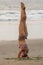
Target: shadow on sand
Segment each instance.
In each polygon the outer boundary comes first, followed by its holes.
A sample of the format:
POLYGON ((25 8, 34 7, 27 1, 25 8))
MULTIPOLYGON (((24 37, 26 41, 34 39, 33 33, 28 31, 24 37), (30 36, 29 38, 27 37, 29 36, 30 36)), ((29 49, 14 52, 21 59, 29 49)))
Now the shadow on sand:
POLYGON ((30 58, 3 58, 6 60, 39 60, 43 59, 43 57, 34 57, 30 58))

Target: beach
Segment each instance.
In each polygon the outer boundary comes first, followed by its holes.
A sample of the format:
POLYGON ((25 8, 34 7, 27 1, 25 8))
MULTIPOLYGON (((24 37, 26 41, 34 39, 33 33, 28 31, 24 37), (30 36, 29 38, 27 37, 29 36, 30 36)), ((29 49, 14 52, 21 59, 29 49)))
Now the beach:
POLYGON ((35 57, 42 57, 42 59, 38 60, 20 60, 12 59, 8 59, 8 60, 4 58, 17 58, 18 50, 19 50, 18 45, 18 41, 13 41, 15 40, 11 41, 0 41, 0 65, 13 65, 11 64, 16 65, 23 65, 21 64, 26 65, 37 65, 35 64, 39 65, 43 65, 43 39, 29 39, 28 41, 27 39, 27 44, 29 49, 29 53, 28 54, 30 58, 35 57))
POLYGON ((18 30, 19 20, 18 22, 16 21, 17 22, 13 21, 1 21, 0 24, 0 65, 23 65, 21 64, 26 65, 37 65, 35 64, 39 65, 43 65, 43 20, 33 20, 31 21, 27 20, 28 36, 28 40, 26 41, 28 46, 29 50, 28 56, 31 58, 35 58, 33 57, 38 58, 36 57, 40 58, 41 56, 41 59, 37 60, 38 59, 34 60, 36 59, 32 60, 33 59, 29 60, 31 59, 24 60, 26 59, 22 60, 18 60, 14 59, 15 57, 16 59, 19 51, 18 38, 18 30), (9 59, 5 59, 8 58, 9 58, 9 59), (10 59, 10 58, 11 58, 12 59, 10 59))
POLYGON ((31 58, 35 58, 33 57, 37 58, 36 60, 34 59, 29 60, 31 59, 24 60, 26 59, 22 60, 17 60, 13 58, 17 58, 18 52, 19 52, 18 39, 18 30, 20 19, 20 12, 16 10, 13 11, 12 9, 12 11, 8 10, 9 11, 3 10, 5 11, 0 11, 0 65, 23 65, 21 64, 26 65, 37 65, 35 64, 39 65, 43 65, 43 10, 28 10, 27 13, 27 20, 26 20, 28 32, 28 38, 27 43, 29 50, 28 56, 31 58), (41 57, 41 59, 38 59, 39 58, 41 57), (8 58, 10 59, 5 59, 8 58))
POLYGON ((43 0, 0 0, 0 65, 43 65, 43 0), (20 3, 21 1, 25 3, 26 7, 26 14, 27 18, 26 21, 28 33, 28 37, 26 41, 27 45, 29 49, 29 54, 28 52, 29 59, 18 59, 17 56, 19 51, 19 47, 18 43, 19 31, 18 33, 20 19, 21 15, 20 16, 21 12, 21 8, 20 3))

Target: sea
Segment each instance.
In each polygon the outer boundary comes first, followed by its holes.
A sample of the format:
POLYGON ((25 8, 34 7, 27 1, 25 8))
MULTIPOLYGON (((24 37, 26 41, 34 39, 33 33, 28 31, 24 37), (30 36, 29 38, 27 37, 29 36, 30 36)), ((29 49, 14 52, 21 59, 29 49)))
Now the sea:
MULTIPOLYGON (((14 21, 14 22, 18 21, 18 20, 20 17, 20 11, 14 10, 0 10, 0 21, 4 22, 5 21, 14 21)), ((43 19, 43 10, 28 10, 26 11, 27 15, 27 18, 30 20, 34 20, 43 19)))
MULTIPOLYGON (((0 10, 0 40, 18 40, 19 34, 18 32, 20 20, 20 13, 22 13, 18 10, 0 10)), ((28 35, 28 39, 37 39, 41 38, 42 40, 43 36, 43 10, 27 10, 26 12, 27 20, 26 20, 28 32, 29 34, 28 35)))

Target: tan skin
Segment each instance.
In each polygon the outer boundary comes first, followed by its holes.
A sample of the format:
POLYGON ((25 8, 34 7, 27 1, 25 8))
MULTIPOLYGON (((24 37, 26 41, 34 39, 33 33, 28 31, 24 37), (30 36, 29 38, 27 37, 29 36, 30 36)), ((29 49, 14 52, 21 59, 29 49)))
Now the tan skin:
POLYGON ((25 35, 28 36, 27 26, 26 25, 26 16, 25 7, 24 3, 21 2, 21 17, 19 27, 19 36, 25 35))
MULTIPOLYGON (((18 58, 22 58, 22 55, 21 54, 23 54, 24 55, 26 50, 26 54, 28 54, 29 49, 28 48, 19 48, 18 58)), ((25 40, 19 40, 19 44, 25 44, 26 42, 25 40)), ((29 58, 28 55, 26 57, 29 58)), ((25 56, 24 57, 25 57, 25 56)))
MULTIPOLYGON (((27 37, 28 35, 26 23, 26 16, 25 7, 24 3, 21 2, 21 17, 19 27, 19 37, 24 35, 25 36, 27 37)), ((19 58, 23 57, 21 55, 22 52, 24 55, 25 51, 26 50, 28 53, 28 49, 26 49, 28 48, 24 49, 19 48, 20 50, 18 54, 18 58, 19 58)), ((25 38, 23 38, 19 40, 19 44, 25 44, 26 42, 25 38)), ((28 58, 28 55, 27 56, 28 58)))

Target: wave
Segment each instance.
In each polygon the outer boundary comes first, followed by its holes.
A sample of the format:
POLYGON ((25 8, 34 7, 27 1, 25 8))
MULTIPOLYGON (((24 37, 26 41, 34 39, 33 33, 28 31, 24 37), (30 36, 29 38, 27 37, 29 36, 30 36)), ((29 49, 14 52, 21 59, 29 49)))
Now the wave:
MULTIPOLYGON (((20 11, 14 10, 15 11, 11 10, 13 11, 7 10, 9 11, 5 10, 4 11, 0 11, 0 21, 16 21, 20 19, 20 11)), ((43 10, 28 10, 26 11, 27 15, 27 19, 32 20, 43 19, 43 10)))

